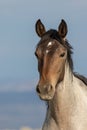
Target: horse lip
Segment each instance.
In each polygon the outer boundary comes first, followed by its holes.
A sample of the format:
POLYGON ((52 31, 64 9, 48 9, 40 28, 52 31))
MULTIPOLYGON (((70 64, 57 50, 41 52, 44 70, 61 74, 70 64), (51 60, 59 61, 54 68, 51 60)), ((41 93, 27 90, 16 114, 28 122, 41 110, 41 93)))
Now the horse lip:
POLYGON ((48 95, 38 94, 38 95, 42 101, 43 100, 48 101, 52 99, 53 97, 53 95, 48 95))

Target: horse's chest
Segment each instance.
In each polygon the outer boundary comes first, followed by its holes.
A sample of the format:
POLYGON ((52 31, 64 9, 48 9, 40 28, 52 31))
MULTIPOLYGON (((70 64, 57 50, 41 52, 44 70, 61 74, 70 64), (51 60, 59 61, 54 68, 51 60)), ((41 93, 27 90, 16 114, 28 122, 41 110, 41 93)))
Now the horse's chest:
POLYGON ((72 101, 71 99, 70 101, 67 105, 66 99, 63 106, 63 104, 60 104, 62 105, 59 110, 58 116, 59 126, 60 129, 58 130, 87 130, 87 99, 84 100, 85 97, 84 96, 82 97, 78 96, 80 97, 78 97, 74 100, 72 101))

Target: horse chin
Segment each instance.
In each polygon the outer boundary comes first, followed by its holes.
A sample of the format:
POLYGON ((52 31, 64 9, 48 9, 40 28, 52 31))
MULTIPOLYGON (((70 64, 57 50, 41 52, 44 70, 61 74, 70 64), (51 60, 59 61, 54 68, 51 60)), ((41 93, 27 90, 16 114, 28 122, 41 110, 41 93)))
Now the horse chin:
POLYGON ((42 95, 39 95, 40 99, 45 101, 49 101, 53 99, 54 95, 55 94, 50 94, 44 95, 40 94, 42 95))

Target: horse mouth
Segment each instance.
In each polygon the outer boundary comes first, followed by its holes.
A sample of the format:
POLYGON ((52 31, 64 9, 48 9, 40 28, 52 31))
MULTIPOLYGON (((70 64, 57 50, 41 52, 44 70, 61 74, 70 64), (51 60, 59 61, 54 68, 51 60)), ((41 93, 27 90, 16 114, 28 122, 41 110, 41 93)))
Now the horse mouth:
POLYGON ((40 99, 46 101, 48 101, 52 99, 54 97, 50 95, 45 95, 39 94, 40 99))
POLYGON ((48 101, 52 100, 55 94, 55 91, 51 91, 49 92, 45 93, 47 92, 43 93, 38 93, 38 97, 39 96, 41 100, 48 101))

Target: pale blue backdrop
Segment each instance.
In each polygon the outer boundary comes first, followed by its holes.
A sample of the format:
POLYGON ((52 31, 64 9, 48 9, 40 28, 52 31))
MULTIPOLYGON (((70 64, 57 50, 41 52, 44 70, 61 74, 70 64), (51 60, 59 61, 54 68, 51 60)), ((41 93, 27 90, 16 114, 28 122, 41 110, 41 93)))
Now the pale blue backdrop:
POLYGON ((40 101, 36 94, 35 90, 35 86, 38 80, 37 63, 34 53, 37 42, 38 44, 39 38, 35 32, 35 24, 36 20, 40 18, 45 25, 47 29, 48 29, 52 28, 57 29, 61 19, 65 19, 68 25, 68 33, 67 38, 73 47, 74 49, 73 59, 74 61, 74 70, 79 73, 84 75, 87 76, 87 1, 85 0, 55 0, 51 1, 47 0, 42 1, 40 0, 0 0, 0 130, 10 129, 11 130, 13 129, 18 130, 22 128, 23 127, 31 127, 32 129, 41 127, 44 120, 45 114, 45 109, 46 107, 42 101, 40 101))

